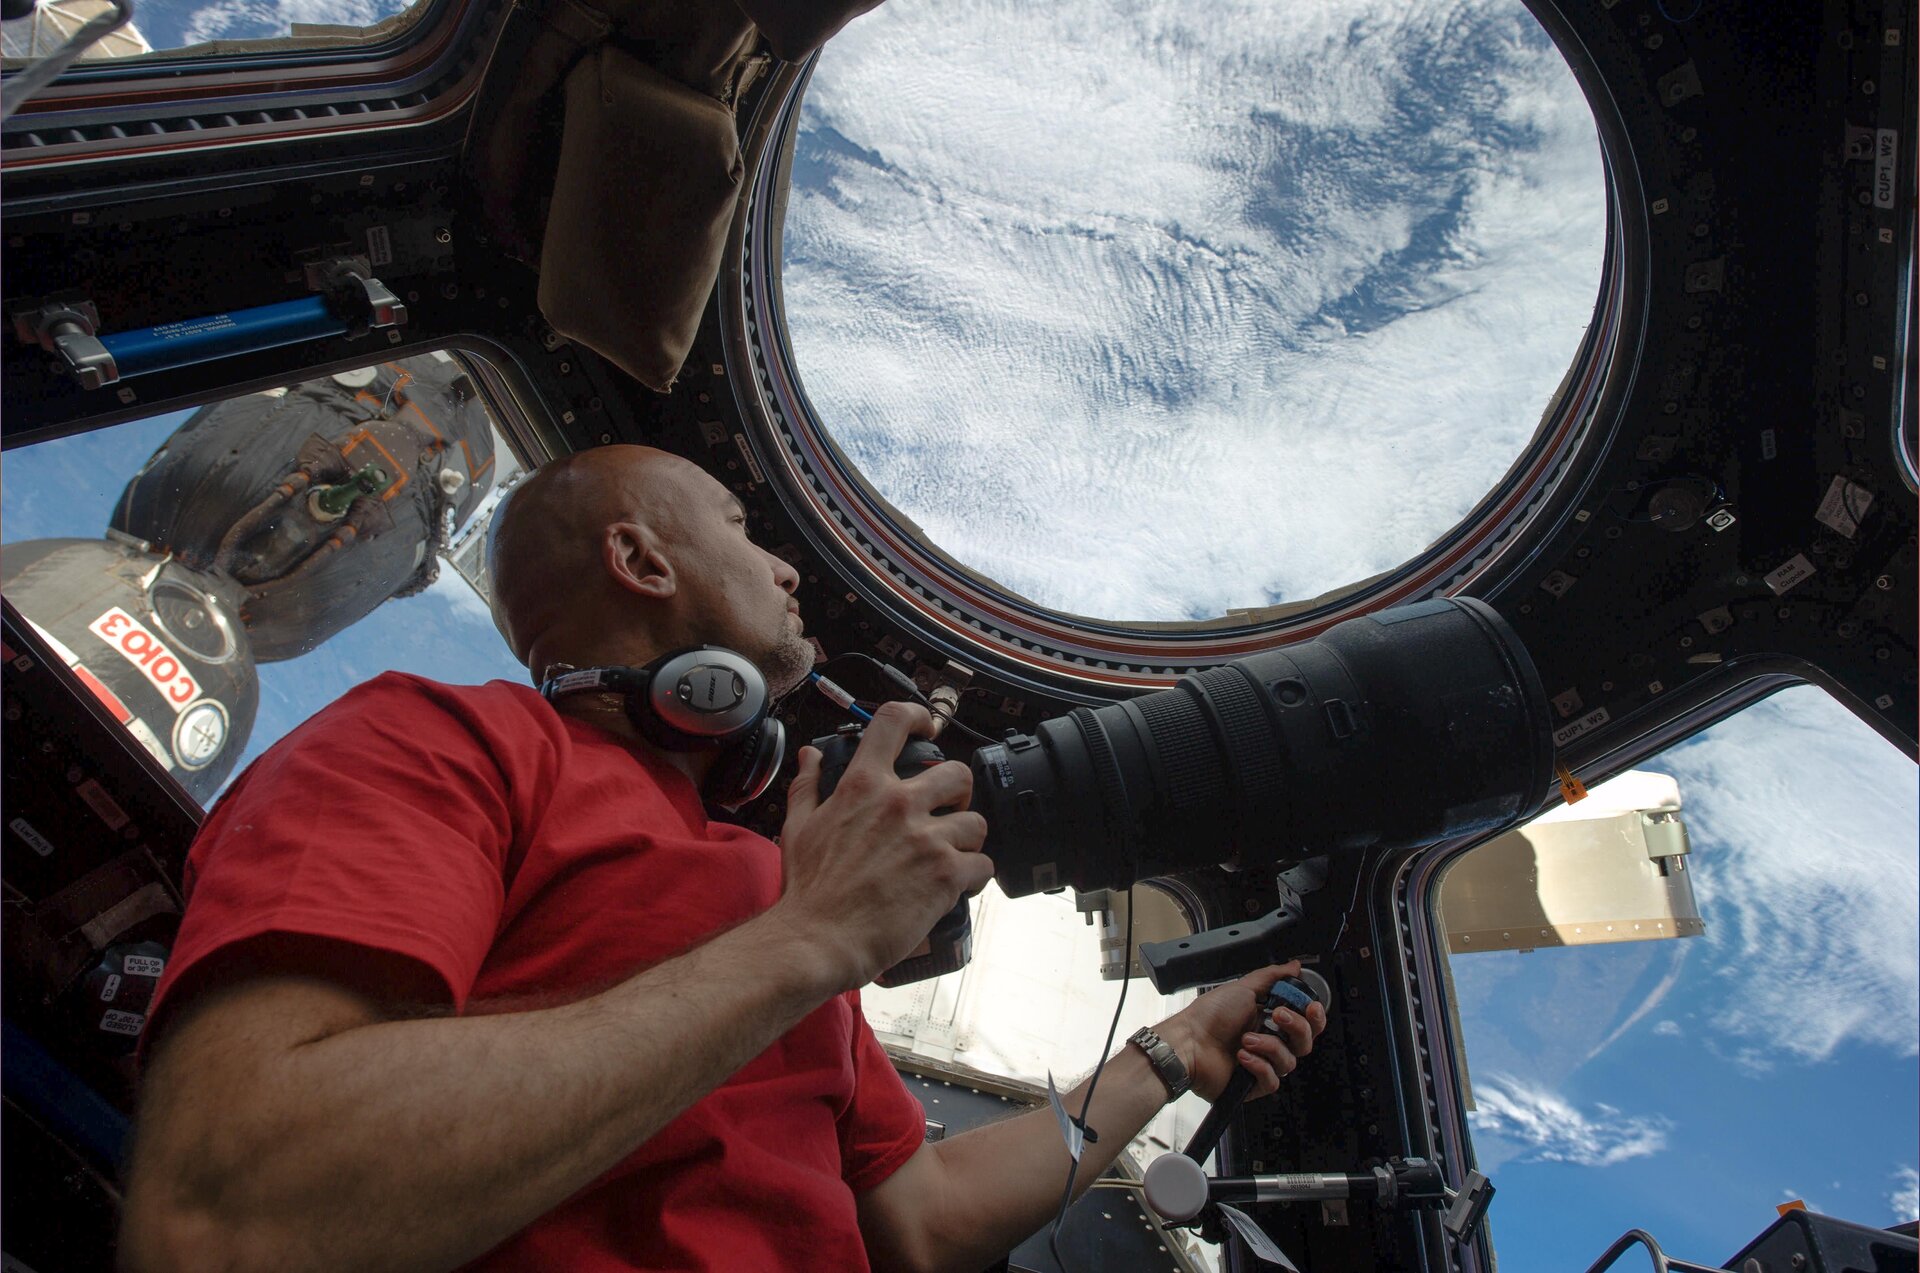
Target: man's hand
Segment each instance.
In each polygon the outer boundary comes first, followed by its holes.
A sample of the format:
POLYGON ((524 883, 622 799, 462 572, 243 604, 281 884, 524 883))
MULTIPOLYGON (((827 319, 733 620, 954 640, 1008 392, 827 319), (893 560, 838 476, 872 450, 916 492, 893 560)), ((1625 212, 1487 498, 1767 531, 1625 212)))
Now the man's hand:
POLYGON ((1280 1078, 1293 1071, 1327 1025, 1326 1009, 1316 1002, 1301 1015, 1281 1006, 1271 1015, 1283 1038, 1257 1031, 1258 1009, 1272 985, 1284 976, 1299 974, 1298 960, 1281 965, 1269 966, 1208 992, 1154 1030, 1174 1048, 1189 1071, 1194 1089, 1211 1102, 1217 1099, 1236 1065, 1244 1065, 1256 1078, 1249 1100, 1276 1091, 1280 1078))
POLYGON ((857 988, 910 954, 958 899, 981 889, 993 875, 993 863, 979 851, 988 832, 984 818, 968 809, 973 775, 966 765, 951 760, 903 781, 894 772, 895 762, 909 736, 932 737, 932 718, 924 707, 895 701, 880 706, 830 800, 819 800, 820 752, 803 748, 781 837, 785 872, 783 896, 770 913, 817 939, 840 960, 844 989, 857 988))

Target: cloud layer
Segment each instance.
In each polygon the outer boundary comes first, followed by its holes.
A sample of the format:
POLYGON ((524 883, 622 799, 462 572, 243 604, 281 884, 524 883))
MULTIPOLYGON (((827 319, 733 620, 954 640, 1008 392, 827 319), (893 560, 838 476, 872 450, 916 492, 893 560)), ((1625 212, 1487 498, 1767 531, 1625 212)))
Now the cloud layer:
POLYGON ((1723 988, 1713 998, 1711 1024, 1732 1040, 1734 1060, 1762 1068, 1783 1053, 1800 1060, 1824 1060, 1849 1041, 1884 1047, 1908 1057, 1920 1052, 1920 869, 1914 853, 1914 829, 1920 816, 1913 763, 1820 690, 1809 687, 1778 694, 1662 758, 1660 765, 1678 779, 1686 801, 1685 817, 1695 852, 1694 884, 1723 988))
POLYGON ((1901 1166, 1894 1175, 1894 1187, 1887 1196, 1887 1201, 1893 1212, 1896 1224, 1920 1220, 1920 1173, 1912 1166, 1901 1166))
POLYGON ((1574 353, 1594 304, 1604 232, 1603 182, 1592 120, 1563 62, 1517 0, 1217 5, 893 1, 849 27, 824 53, 804 114, 786 230, 785 292, 797 363, 819 415, 869 478, 940 545, 1017 591, 1057 608, 1113 618, 1178 619, 1308 597, 1395 566, 1451 527, 1518 456, 1574 353))
POLYGON ((1610 1105, 1598 1104, 1589 1115, 1557 1094, 1504 1073, 1474 1081, 1475 1112, 1469 1116, 1478 1143, 1490 1136, 1518 1145, 1517 1160, 1528 1162, 1559 1162, 1601 1168, 1664 1151, 1672 1123, 1662 1116, 1628 1116, 1610 1105))

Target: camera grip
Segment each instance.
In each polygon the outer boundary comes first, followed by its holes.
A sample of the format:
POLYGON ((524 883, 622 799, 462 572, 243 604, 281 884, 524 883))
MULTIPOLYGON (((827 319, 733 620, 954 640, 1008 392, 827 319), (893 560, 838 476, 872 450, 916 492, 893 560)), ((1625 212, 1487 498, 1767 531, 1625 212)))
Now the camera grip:
MULTIPOLYGON (((968 898, 962 897, 935 925, 927 939, 913 954, 882 972, 875 979, 876 985, 892 988, 952 972, 964 966, 971 958, 972 933, 968 898)), ((817 791, 821 801, 829 799, 858 748, 863 733, 855 727, 813 741, 812 745, 822 753, 817 791)), ((905 780, 947 759, 936 744, 921 738, 909 738, 894 765, 896 774, 905 780)))

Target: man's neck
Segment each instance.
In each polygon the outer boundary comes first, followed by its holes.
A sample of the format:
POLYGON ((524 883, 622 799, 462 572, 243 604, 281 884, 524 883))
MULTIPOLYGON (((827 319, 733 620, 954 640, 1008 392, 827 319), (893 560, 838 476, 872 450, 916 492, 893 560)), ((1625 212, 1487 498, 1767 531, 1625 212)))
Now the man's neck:
POLYGON ((713 752, 676 751, 660 747, 644 737, 627 716, 623 696, 615 694, 581 693, 558 698, 552 702, 557 712, 615 735, 622 743, 635 750, 642 750, 688 776, 698 789, 702 786, 716 759, 713 752))

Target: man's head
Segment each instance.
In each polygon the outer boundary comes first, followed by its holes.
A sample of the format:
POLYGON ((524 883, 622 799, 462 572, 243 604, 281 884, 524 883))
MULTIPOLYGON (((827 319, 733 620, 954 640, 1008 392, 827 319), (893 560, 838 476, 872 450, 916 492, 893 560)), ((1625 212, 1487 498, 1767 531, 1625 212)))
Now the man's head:
POLYGON ((581 666, 643 664, 673 649, 709 644, 731 648, 760 665, 776 695, 798 683, 814 660, 791 597, 799 578, 791 566, 750 542, 744 509, 734 495, 694 464, 669 453, 641 446, 617 445, 595 448, 553 461, 522 481, 495 516, 489 550, 495 620, 512 649, 538 682, 555 661, 581 666))

